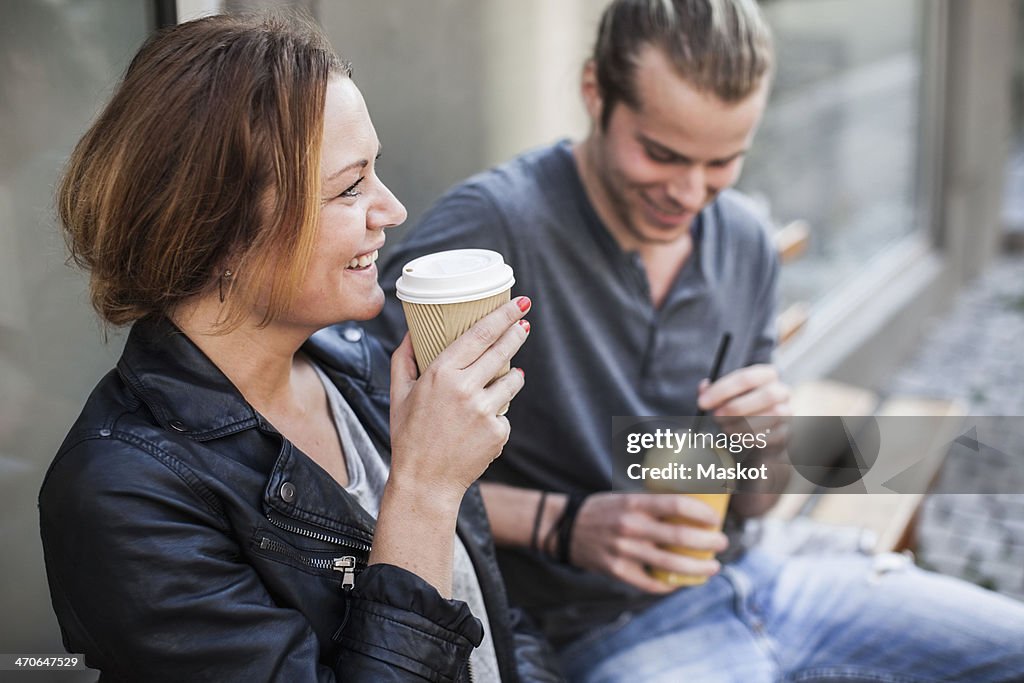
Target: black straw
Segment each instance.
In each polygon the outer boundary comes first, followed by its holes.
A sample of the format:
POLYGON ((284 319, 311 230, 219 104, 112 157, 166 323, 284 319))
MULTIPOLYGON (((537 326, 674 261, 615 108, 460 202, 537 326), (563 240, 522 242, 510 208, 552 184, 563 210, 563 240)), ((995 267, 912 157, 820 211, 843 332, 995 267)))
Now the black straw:
MULTIPOLYGON (((714 383, 718 379, 723 366, 724 360, 731 342, 731 333, 725 331, 720 339, 710 372, 709 377, 709 382, 714 383)), ((705 410, 699 409, 696 415, 699 418, 703 418, 706 414, 705 410)), ((699 420, 695 428, 699 431, 700 422, 699 420)))

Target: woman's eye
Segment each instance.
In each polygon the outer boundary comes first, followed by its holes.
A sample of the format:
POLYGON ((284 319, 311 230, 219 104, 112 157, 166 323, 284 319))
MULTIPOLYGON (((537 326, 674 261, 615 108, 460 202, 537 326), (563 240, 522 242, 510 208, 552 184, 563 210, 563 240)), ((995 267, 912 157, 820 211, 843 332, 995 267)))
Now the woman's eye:
POLYGON ((361 195, 357 188, 363 181, 366 176, 362 176, 350 186, 340 193, 338 197, 352 198, 361 195))

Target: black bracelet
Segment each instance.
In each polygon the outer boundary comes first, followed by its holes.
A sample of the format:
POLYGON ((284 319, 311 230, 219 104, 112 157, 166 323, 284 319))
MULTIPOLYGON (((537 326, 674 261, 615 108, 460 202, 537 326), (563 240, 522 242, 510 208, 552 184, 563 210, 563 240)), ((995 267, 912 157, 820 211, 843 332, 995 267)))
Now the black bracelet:
POLYGON ((542 491, 535 514, 530 541, 530 549, 534 552, 541 552, 538 546, 539 532, 548 493, 547 491, 542 491))
POLYGON ((561 520, 561 516, 553 522, 540 542, 539 550, 542 555, 552 559, 557 559, 557 545, 556 547, 559 525, 561 520))
POLYGON ((570 493, 568 497, 563 513, 557 524, 557 558, 562 564, 571 565, 571 543, 576 517, 587 496, 579 493, 570 493))

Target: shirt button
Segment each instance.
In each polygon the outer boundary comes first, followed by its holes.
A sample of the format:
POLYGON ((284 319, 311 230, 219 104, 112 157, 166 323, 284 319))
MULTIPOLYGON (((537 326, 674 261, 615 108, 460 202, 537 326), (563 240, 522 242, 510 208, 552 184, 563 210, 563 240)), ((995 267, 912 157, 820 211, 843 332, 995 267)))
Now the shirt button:
POLYGON ((282 499, 286 502, 291 502, 295 499, 296 491, 295 486, 289 482, 284 482, 280 488, 280 494, 282 499))
POLYGON ((363 336, 363 332, 360 328, 356 327, 348 327, 343 333, 343 337, 348 341, 353 343, 357 342, 361 340, 363 336))
POLYGON ((180 432, 184 432, 188 431, 186 426, 179 420, 173 420, 169 422, 169 426, 176 431, 180 432))

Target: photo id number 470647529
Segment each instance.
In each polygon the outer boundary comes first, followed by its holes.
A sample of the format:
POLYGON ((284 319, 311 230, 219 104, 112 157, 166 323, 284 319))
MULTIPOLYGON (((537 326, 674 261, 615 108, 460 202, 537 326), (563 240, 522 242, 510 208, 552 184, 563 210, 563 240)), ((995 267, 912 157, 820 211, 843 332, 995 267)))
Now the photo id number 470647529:
POLYGON ((37 670, 85 670, 84 659, 78 655, 30 655, 9 654, 0 656, 0 671, 37 670))

